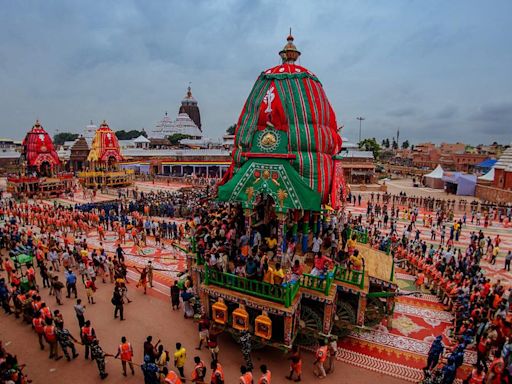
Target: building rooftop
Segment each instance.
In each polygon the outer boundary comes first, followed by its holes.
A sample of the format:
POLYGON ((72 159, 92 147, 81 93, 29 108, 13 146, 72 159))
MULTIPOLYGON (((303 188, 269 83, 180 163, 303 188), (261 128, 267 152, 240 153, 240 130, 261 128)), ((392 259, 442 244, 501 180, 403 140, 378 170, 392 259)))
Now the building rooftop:
POLYGON ((150 149, 134 148, 130 148, 123 151, 123 155, 126 157, 167 157, 182 156, 186 157, 201 156, 225 156, 229 157, 231 153, 229 150, 219 149, 150 149))
POLYGON ((222 145, 223 145, 223 141, 220 139, 215 140, 210 138, 203 138, 199 139, 184 139, 180 140, 180 145, 191 146, 205 147, 212 146, 218 147, 222 145))
POLYGON ((498 160, 495 164, 494 168, 499 169, 503 169, 507 171, 512 171, 512 146, 510 147, 504 151, 498 160))
POLYGON ((5 159, 17 159, 21 156, 20 152, 15 151, 11 150, 7 150, 3 151, 0 150, 0 158, 5 159))
POLYGON ((138 143, 150 143, 150 140, 145 137, 146 136, 141 135, 137 137, 138 138, 133 139, 133 143, 137 144, 138 143))
POLYGON ((177 119, 173 121, 169 117, 166 113, 163 119, 157 124, 155 129, 150 134, 152 138, 162 138, 176 134, 180 134, 187 135, 191 136, 195 138, 202 138, 202 133, 198 127, 190 117, 187 113, 178 113, 177 119))
POLYGON ((355 150, 353 151, 342 151, 338 156, 341 158, 357 158, 374 159, 374 156, 372 151, 363 151, 355 150))

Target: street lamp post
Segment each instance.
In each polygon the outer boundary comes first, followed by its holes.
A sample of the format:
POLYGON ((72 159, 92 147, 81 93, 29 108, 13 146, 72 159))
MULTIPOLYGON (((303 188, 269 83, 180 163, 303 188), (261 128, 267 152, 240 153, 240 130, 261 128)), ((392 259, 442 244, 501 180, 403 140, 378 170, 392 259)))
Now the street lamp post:
POLYGON ((361 141, 361 133, 362 121, 366 119, 363 117, 358 117, 355 119, 359 120, 359 144, 361 141))

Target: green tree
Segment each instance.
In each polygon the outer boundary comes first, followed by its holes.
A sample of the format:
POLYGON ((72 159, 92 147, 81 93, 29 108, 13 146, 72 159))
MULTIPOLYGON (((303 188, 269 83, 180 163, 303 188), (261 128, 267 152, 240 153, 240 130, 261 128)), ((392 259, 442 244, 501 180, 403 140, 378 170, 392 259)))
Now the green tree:
POLYGON ((383 146, 388 149, 390 148, 390 142, 388 138, 385 139, 385 144, 383 146))
POLYGON ((134 130, 127 131, 123 130, 119 130, 115 132, 116 136, 119 140, 129 140, 134 139, 140 136, 141 135, 145 136, 147 135, 145 131, 143 129, 142 131, 134 130))
POLYGON ((392 149, 397 150, 398 148, 398 144, 394 138, 393 137, 392 145, 392 149))
POLYGON ((79 134, 72 133, 68 132, 62 132, 54 135, 53 140, 54 144, 56 145, 60 145, 64 144, 64 142, 68 141, 72 141, 76 140, 79 136, 79 134))
POLYGON ((193 137, 185 134, 177 133, 167 137, 167 138, 171 144, 172 145, 179 145, 180 141, 184 139, 188 139, 193 137))
POLYGON ((405 140, 402 144, 402 149, 406 149, 409 148, 410 144, 408 140, 405 140))
POLYGON ((361 150, 368 151, 372 151, 375 159, 378 159, 380 154, 381 148, 381 147, 378 143, 375 138, 368 138, 359 142, 359 149, 361 150))
POLYGON ((236 128, 236 124, 232 124, 234 125, 230 125, 226 130, 226 134, 229 135, 234 135, 235 133, 236 128))

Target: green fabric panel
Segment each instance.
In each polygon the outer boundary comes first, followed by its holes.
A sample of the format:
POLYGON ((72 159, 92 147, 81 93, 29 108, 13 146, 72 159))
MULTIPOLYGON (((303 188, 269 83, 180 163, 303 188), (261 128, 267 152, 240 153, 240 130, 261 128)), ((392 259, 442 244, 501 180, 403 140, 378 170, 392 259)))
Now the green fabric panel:
POLYGON ((284 212, 290 209, 297 209, 319 211, 321 210, 321 197, 319 193, 313 190, 305 183, 297 172, 292 167, 287 160, 281 159, 250 159, 246 161, 237 173, 226 184, 219 186, 218 193, 218 200, 229 202, 240 202, 244 208, 253 208, 253 203, 258 195, 262 194, 269 195, 273 198, 276 204, 276 211, 280 211, 284 212), (272 175, 277 174, 278 178, 272 181, 272 177, 265 179, 263 175, 266 169, 272 175), (279 203, 279 191, 285 191, 287 195, 284 199, 281 207, 279 203), (248 196, 248 188, 253 188, 252 196, 248 196), (259 178, 256 177, 255 172, 259 172, 259 178))
MULTIPOLYGON (((300 102, 299 104, 302 112, 301 117, 301 122, 302 126, 301 132, 304 132, 304 136, 309 140, 304 147, 306 151, 305 155, 309 154, 316 155, 319 149, 316 142, 315 135, 315 129, 312 118, 309 101, 302 79, 296 79, 294 82, 297 88, 297 92, 300 102)), ((313 179, 313 184, 309 186, 314 190, 318 190, 319 181, 318 179, 322 177, 320 170, 318 168, 317 156, 313 156, 312 162, 308 155, 308 160, 311 174, 313 179)))

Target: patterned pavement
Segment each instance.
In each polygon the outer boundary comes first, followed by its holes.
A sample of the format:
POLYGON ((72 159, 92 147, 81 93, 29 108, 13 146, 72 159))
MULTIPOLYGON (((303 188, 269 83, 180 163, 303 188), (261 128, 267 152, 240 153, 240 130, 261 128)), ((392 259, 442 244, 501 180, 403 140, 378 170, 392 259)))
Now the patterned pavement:
MULTIPOLYGON (((448 337, 452 319, 451 313, 447 312, 434 295, 426 292, 417 297, 403 296, 398 298, 393 319, 393 327, 389 331, 383 323, 368 331, 355 331, 339 343, 338 360, 412 382, 419 382, 423 377, 422 369, 426 363, 426 357, 431 343, 437 335, 442 335, 446 346, 451 344, 448 337)), ((462 247, 467 244, 470 232, 482 229, 485 235, 489 235, 493 239, 496 234, 500 234, 502 240, 500 253, 496 265, 491 265, 483 260, 482 265, 487 274, 493 281, 499 279, 507 285, 512 281, 512 274, 503 269, 505 253, 512 248, 512 229, 507 229, 497 222, 492 227, 486 228, 469 225, 463 228, 462 237, 454 245, 462 247)), ((398 269, 395 276, 400 289, 405 292, 414 290, 414 277, 398 269)), ((465 356, 465 364, 459 372, 459 378, 465 376, 470 368, 476 361, 476 353, 470 349, 465 356)), ((430 243, 430 230, 420 224, 421 238, 430 243)), ((357 215, 366 213, 366 207, 347 207, 353 214, 357 215)), ((403 230, 406 220, 400 220, 398 228, 400 234, 403 230)))

